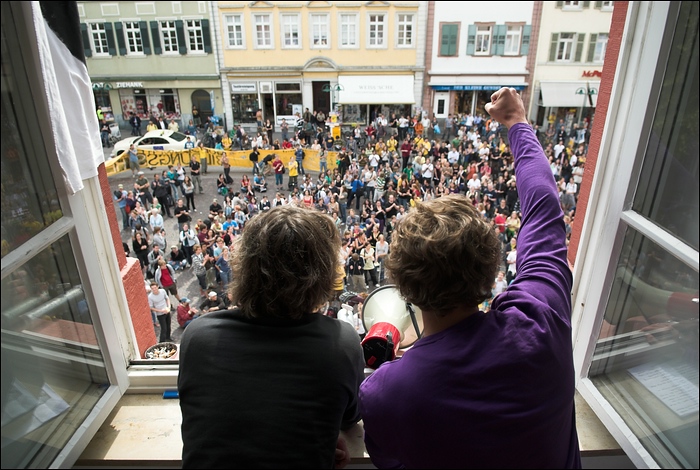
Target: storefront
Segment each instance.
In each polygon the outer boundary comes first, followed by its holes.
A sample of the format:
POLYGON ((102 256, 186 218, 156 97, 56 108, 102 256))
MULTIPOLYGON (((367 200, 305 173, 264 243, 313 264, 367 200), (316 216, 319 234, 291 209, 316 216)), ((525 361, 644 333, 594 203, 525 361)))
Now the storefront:
POLYGON ((93 81, 93 89, 96 105, 101 108, 106 118, 109 112, 122 129, 129 129, 129 119, 133 111, 142 119, 142 131, 145 130, 145 122, 152 118, 156 119, 161 116, 167 121, 175 121, 183 130, 193 118, 192 109, 196 106, 204 123, 208 117, 216 115, 217 108, 221 114, 223 110, 220 85, 218 78, 214 80, 180 80, 176 82, 163 80, 159 81, 93 81))
POLYGON ((338 111, 342 124, 350 124, 367 125, 381 113, 388 119, 392 114, 401 115, 412 115, 415 102, 414 75, 378 75, 374 76, 362 75, 339 75, 338 80, 338 111))
POLYGON ((599 86, 599 81, 540 81, 539 86, 537 116, 536 121, 542 129, 546 129, 563 119, 568 132, 573 128, 573 124, 587 122, 591 128, 596 105, 599 86))
POLYGON ((505 86, 514 88, 521 91, 526 88, 526 84, 477 84, 473 85, 465 84, 460 84, 456 85, 430 85, 434 94, 433 105, 433 113, 439 118, 443 118, 450 114, 470 114, 485 113, 484 108, 486 103, 488 103, 492 94, 496 91, 505 86))
POLYGON ((302 86, 300 80, 286 80, 282 81, 262 80, 253 80, 249 81, 229 81, 230 86, 232 115, 234 124, 255 125, 256 121, 256 114, 259 108, 263 115, 263 120, 271 119, 277 129, 283 118, 289 123, 290 127, 296 123, 296 113, 302 114, 302 86))
POLYGON ((127 122, 132 112, 139 116, 142 121, 149 120, 152 116, 156 118, 162 117, 167 121, 175 120, 180 121, 182 117, 180 107, 180 102, 178 90, 170 88, 147 88, 144 82, 116 82, 116 86, 118 90, 122 114, 122 119, 127 122))

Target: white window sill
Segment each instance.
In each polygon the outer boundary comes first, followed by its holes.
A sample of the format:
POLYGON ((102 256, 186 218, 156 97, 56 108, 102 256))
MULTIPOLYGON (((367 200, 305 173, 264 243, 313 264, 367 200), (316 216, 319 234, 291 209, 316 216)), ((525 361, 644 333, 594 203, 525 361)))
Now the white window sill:
MULTIPOLYGON (((180 428, 182 420, 178 399, 163 399, 161 389, 160 393, 138 394, 129 393, 124 395, 83 452, 73 468, 120 467, 160 467, 181 468, 182 441, 180 428)), ((608 458, 626 462, 625 454, 582 397, 577 392, 576 401, 577 425, 582 457, 585 460, 608 458)), ((341 434, 346 438, 352 458, 351 465, 372 465, 364 446, 362 426, 361 422, 350 430, 341 434)), ((634 468, 621 465, 615 465, 616 468, 634 468)))

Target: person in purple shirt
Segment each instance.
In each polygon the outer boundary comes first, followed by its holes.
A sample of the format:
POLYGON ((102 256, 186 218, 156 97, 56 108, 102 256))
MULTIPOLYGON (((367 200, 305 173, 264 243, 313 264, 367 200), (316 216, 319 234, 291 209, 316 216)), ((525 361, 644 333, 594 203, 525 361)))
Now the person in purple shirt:
POLYGON ((571 274, 566 258, 565 227, 554 179, 539 142, 527 121, 523 102, 514 88, 503 88, 493 94, 485 111, 509 129, 508 138, 513 150, 523 220, 518 239, 517 277, 504 293, 495 298, 488 313, 480 312, 477 306, 490 296, 490 289, 499 266, 500 246, 496 233, 463 195, 451 195, 416 205, 396 226, 385 265, 402 296, 422 310, 424 335, 398 359, 383 364, 362 383, 359 396, 360 411, 364 424, 366 450, 377 468, 581 468, 574 405, 575 384, 571 332, 571 274))

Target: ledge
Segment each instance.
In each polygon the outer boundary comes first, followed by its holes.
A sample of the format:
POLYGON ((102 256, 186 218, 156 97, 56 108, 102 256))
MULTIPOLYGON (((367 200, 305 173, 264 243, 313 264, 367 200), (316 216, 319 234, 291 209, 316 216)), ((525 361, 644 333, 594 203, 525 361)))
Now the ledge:
MULTIPOLYGON (((76 463, 74 468, 117 467, 163 467, 182 468, 181 458, 182 446, 180 427, 182 419, 178 399, 163 399, 162 394, 127 394, 122 397, 118 404, 97 432, 76 463)), ((614 456, 625 456, 623 451, 584 400, 577 392, 576 397, 578 434, 583 458, 614 456)), ((365 450, 362 433, 362 422, 344 433, 352 456, 351 465, 373 468, 368 455, 365 450)))

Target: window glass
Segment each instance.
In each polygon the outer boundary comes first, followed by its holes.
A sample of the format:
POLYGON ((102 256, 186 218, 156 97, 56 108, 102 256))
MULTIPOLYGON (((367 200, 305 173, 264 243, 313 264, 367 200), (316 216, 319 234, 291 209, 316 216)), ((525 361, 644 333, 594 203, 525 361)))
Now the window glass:
POLYGON ((340 14, 340 47, 352 47, 357 46, 357 14, 340 14))
POLYGON ((163 53, 178 53, 178 46, 176 26, 175 21, 160 21, 160 28, 162 37, 163 53))
POLYGON ((77 239, 72 218, 64 217, 41 134, 42 130, 34 106, 33 89, 27 73, 32 74, 32 56, 22 56, 20 41, 17 36, 11 2, 2 2, 1 52, 2 70, 2 112, 0 116, 2 131, 0 162, 2 169, 2 278, 0 282, 1 323, 2 423, 2 468, 50 468, 69 441, 87 423, 96 406, 111 384, 97 337, 75 255, 77 239), (63 226, 51 224, 60 218, 63 226))
POLYGON ((698 32, 699 8, 697 2, 680 2, 670 49, 659 58, 659 91, 651 103, 650 126, 642 137, 645 148, 639 178, 631 180, 635 190, 631 210, 624 211, 621 222, 624 237, 611 269, 612 278, 601 327, 596 341, 588 377, 660 468, 698 468, 698 375, 698 303, 699 281, 697 264, 698 246, 698 111, 698 32))
POLYGON ((128 53, 143 53, 143 46, 142 42, 141 31, 138 22, 134 21, 125 21, 123 24, 124 28, 124 32, 126 40, 127 49, 128 53))
POLYGON ((282 39, 284 47, 296 47, 300 46, 299 16, 295 14, 287 14, 281 15, 282 31, 282 39))
POLYGON ((243 24, 241 15, 226 15, 225 18, 226 27, 229 47, 243 47, 243 24))
POLYGON ((593 62, 603 62, 605 58, 605 54, 606 52, 609 35, 608 33, 599 33, 597 37, 595 45, 595 50, 593 58, 593 62))
POLYGON ((485 55, 490 54, 491 42, 491 26, 478 26, 476 34, 476 44, 475 53, 485 55))
POLYGON ((504 52, 505 55, 519 55, 520 51, 520 47, 522 26, 516 26, 508 25, 506 34, 504 52))
POLYGON ((254 15, 255 33, 256 43, 257 47, 261 47, 268 48, 272 46, 271 19, 270 15, 264 14, 266 15, 254 15))
POLYGON ((574 33, 561 33, 559 36, 559 41, 557 46, 557 50, 556 61, 571 61, 573 56, 574 37, 574 33))
POLYGON ((327 47, 329 44, 329 33, 328 14, 311 14, 311 43, 312 47, 327 47))
POLYGON ((610 295, 592 360, 589 377, 639 439, 656 461, 668 463, 660 468, 698 468, 697 438, 698 420, 698 273, 630 227, 626 234, 619 263, 615 271, 610 295))
MULTIPOLYGON (((1 255, 3 259, 7 254, 21 245, 63 216, 51 170, 45 160, 45 156, 36 154, 36 146, 38 142, 34 139, 38 125, 35 121, 28 123, 13 118, 17 114, 22 114, 22 106, 16 94, 12 92, 12 84, 7 82, 8 78, 7 62, 3 59, 2 115, 0 120, 2 127, 2 139, 0 143, 0 149, 2 153, 0 180, 3 188, 0 217, 2 221, 2 244, 1 255), (28 139, 22 139, 22 135, 32 136, 28 139)), ((5 42, 3 41, 3 57, 6 57, 5 42)))
POLYGON ((95 55, 108 55, 109 53, 107 38, 104 23, 90 23, 89 26, 92 40, 93 48, 95 55))
POLYGON ((188 47, 190 52, 204 52, 203 34, 201 20, 186 20, 185 23, 187 32, 188 40, 188 47))
MULTIPOLYGON (((698 251, 699 167, 700 142, 698 135, 699 84, 698 77, 698 38, 696 34, 677 34, 675 42, 670 50, 665 78, 662 83, 658 105, 647 144, 646 152, 639 185, 635 194, 633 209, 652 220, 693 248, 698 251)), ((692 14, 688 13, 688 29, 692 30, 692 14)))
POLYGON ((399 14, 397 19, 398 27, 398 36, 397 45, 405 47, 413 45, 414 37, 413 24, 413 20, 414 16, 411 14, 399 14))
POLYGON ((385 45, 385 28, 384 23, 385 15, 381 14, 370 14, 369 17, 369 36, 368 47, 381 47, 385 45))

